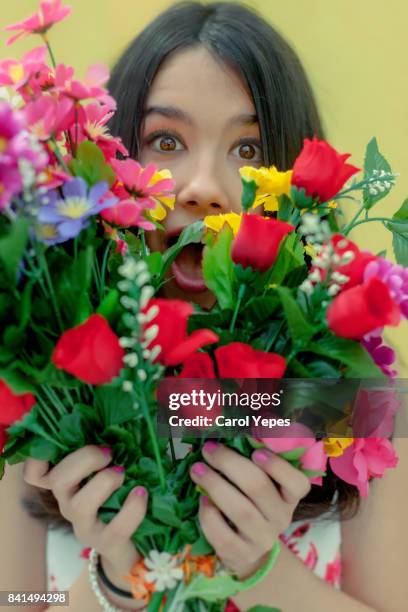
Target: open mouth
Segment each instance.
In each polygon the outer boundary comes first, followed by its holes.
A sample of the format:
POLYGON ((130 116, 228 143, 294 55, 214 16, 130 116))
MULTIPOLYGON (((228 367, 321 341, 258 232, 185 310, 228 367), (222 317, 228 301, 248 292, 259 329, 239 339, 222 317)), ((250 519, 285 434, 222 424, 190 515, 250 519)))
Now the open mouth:
MULTIPOLYGON (((179 288, 187 292, 201 292, 208 289, 204 281, 202 270, 202 258, 204 245, 201 243, 190 243, 183 248, 171 266, 171 271, 175 281, 179 288)), ((176 243, 181 230, 177 234, 173 233, 168 236, 167 242, 168 248, 176 243)))

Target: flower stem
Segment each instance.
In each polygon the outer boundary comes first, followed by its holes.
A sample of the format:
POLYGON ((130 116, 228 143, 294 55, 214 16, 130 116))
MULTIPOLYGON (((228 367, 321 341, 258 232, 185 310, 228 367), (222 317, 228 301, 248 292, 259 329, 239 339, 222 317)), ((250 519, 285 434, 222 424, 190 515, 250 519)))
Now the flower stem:
POLYGON ((165 492, 166 486, 165 476, 162 463, 161 458, 160 450, 157 443, 156 433, 155 433, 151 417, 147 400, 146 401, 145 391, 142 385, 139 383, 138 388, 139 393, 138 393, 144 417, 146 421, 150 437, 157 466, 160 483, 162 492, 165 492))
POLYGON ((241 302, 245 292, 246 286, 245 284, 241 284, 239 287, 237 300, 234 311, 229 330, 232 333, 234 330, 241 302))
POLYGON ((397 222, 399 221, 394 219, 383 217, 372 217, 367 219, 363 219, 355 223, 352 229, 353 229, 359 225, 370 222, 374 221, 381 222, 397 222))
POLYGON ((47 47, 54 70, 56 67, 56 62, 55 57, 53 53, 52 49, 47 36, 45 32, 44 34, 43 32, 42 37, 47 47))
POLYGON ((47 397, 53 404, 59 413, 61 417, 65 416, 67 413, 62 403, 54 391, 49 387, 43 384, 42 388, 47 397))
POLYGON ((49 270, 47 261, 43 249, 37 250, 37 255, 45 277, 49 292, 51 301, 53 306, 57 321, 62 333, 64 329, 58 305, 55 294, 51 276, 49 270))
POLYGON ((142 253, 143 257, 146 257, 147 255, 147 249, 145 236, 145 232, 142 228, 140 231, 140 236, 142 247, 142 253))
POLYGON ((358 219, 360 215, 365 209, 365 202, 363 202, 363 203, 360 207, 357 212, 352 219, 346 226, 343 230, 342 230, 345 236, 352 230, 355 225, 356 220, 358 219))
POLYGON ((54 139, 49 142, 53 145, 51 148, 63 170, 68 174, 70 174, 70 171, 63 158, 57 144, 55 140, 54 139))

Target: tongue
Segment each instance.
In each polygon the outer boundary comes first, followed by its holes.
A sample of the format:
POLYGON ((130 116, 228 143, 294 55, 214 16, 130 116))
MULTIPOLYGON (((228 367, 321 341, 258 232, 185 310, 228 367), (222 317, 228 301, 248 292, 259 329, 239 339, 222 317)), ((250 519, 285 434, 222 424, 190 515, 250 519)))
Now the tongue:
POLYGON ((196 292, 204 291, 207 288, 204 281, 202 271, 202 259, 203 245, 199 243, 193 243, 184 247, 175 260, 172 265, 172 272, 179 287, 185 291, 196 292))

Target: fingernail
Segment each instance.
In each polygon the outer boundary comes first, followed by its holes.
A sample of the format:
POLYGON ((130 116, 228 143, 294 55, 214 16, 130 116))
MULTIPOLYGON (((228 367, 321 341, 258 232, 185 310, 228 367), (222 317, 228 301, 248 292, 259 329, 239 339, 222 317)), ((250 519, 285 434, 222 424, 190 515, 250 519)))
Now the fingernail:
POLYGON ((193 464, 191 472, 195 475, 200 476, 204 474, 206 472, 207 468, 206 464, 200 462, 193 464))
POLYGON ((138 496, 141 497, 145 497, 147 494, 147 490, 142 486, 137 486, 133 489, 133 493, 138 496))
POLYGON ((106 457, 111 456, 112 452, 111 448, 103 446, 104 447, 99 447, 100 449, 106 457))
POLYGON ((207 441, 206 441, 203 447, 203 449, 204 451, 209 453, 210 454, 214 452, 219 446, 217 442, 213 440, 209 440, 207 441))
POLYGON ((123 472, 125 468, 122 466, 118 466, 114 465, 116 466, 111 466, 111 469, 118 473, 122 473, 123 472))
POLYGON ((208 497, 208 496, 203 495, 200 499, 201 499, 201 503, 205 506, 209 506, 210 505, 210 501, 208 497))
POLYGON ((257 450, 253 453, 252 457, 254 461, 258 463, 263 464, 267 462, 269 458, 269 454, 266 451, 262 450, 257 450))

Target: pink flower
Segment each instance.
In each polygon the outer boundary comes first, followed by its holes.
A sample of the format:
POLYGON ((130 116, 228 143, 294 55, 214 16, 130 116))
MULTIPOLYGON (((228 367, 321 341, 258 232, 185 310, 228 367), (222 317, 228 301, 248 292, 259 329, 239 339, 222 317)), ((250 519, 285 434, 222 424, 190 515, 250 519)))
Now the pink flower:
POLYGON ((45 63, 46 59, 47 47, 44 45, 31 50, 24 54, 20 62, 14 59, 7 59, 0 62, 0 86, 11 86, 17 90, 21 87, 26 84, 30 77, 46 67, 45 63))
MULTIPOLYGON (((87 139, 96 143, 102 151, 107 161, 115 157, 118 152, 125 156, 128 156, 128 151, 119 138, 113 137, 110 133, 107 124, 113 115, 115 110, 111 105, 96 103, 92 103, 80 108, 82 112, 79 114, 78 137, 78 142, 87 139)), ((76 137, 75 130, 73 127, 71 134, 74 141, 76 137)))
POLYGON ((58 138, 59 135, 70 127, 75 120, 74 105, 73 101, 67 98, 57 99, 48 95, 44 95, 25 105, 25 112, 26 119, 31 133, 35 135, 38 140, 43 141, 50 139, 52 137, 58 138))
MULTIPOLYGON (((316 441, 311 430, 300 423, 293 423, 285 429, 285 433, 275 438, 259 438, 259 441, 263 443, 268 448, 277 454, 281 454, 285 457, 286 453, 296 455, 296 451, 303 449, 302 454, 298 457, 301 469, 306 472, 326 472, 327 457, 324 451, 324 446, 323 441, 316 441)), ((310 474, 309 476, 312 484, 322 485, 322 476, 310 474)), ((290 455, 287 459, 291 460, 290 455)))
POLYGON ((325 581, 334 586, 340 584, 342 569, 341 558, 339 553, 333 562, 327 564, 324 579, 325 581))
POLYGON ((146 208, 144 204, 135 200, 127 199, 119 201, 116 205, 101 212, 102 218, 106 221, 122 227, 140 227, 147 230, 155 230, 155 225, 144 218, 143 213, 146 208))
POLYGON ((398 462, 398 458, 392 445, 388 439, 380 438, 356 438, 351 446, 348 447, 340 457, 330 457, 329 461, 332 471, 340 478, 346 482, 357 487, 361 496, 365 498, 368 494, 368 482, 371 477, 382 477, 387 468, 391 468, 396 466, 398 462))
POLYGON ((81 81, 73 78, 74 74, 74 68, 60 64, 56 66, 54 87, 56 91, 76 101, 91 99, 99 100, 103 103, 107 104, 111 107, 115 107, 115 102, 103 86, 109 80, 109 71, 108 67, 102 64, 96 64, 89 67, 84 79, 81 81))
POLYGON ((401 403, 391 386, 388 390, 381 391, 377 390, 363 389, 359 390, 358 394, 354 402, 353 415, 351 425, 354 438, 387 438, 391 436, 394 430, 394 418, 401 405, 401 403))
POLYGON ((3 29, 7 31, 19 30, 20 31, 6 41, 6 45, 10 45, 18 39, 34 33, 39 34, 44 34, 55 24, 65 19, 70 14, 71 10, 71 6, 61 6, 61 0, 41 0, 39 12, 38 11, 23 21, 7 26, 3 29))

